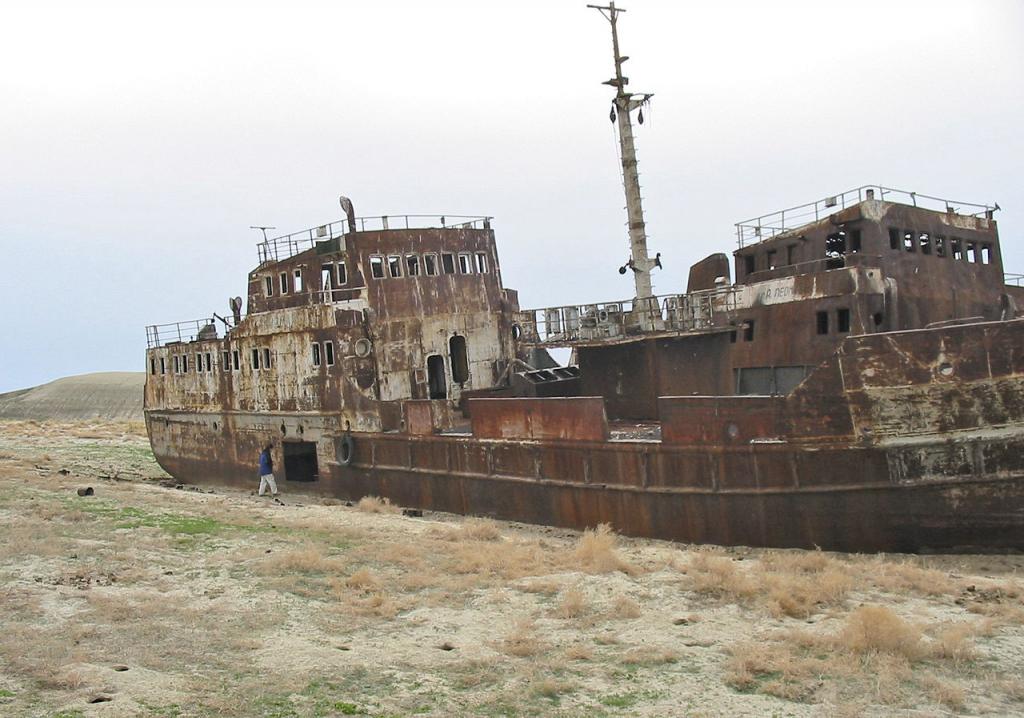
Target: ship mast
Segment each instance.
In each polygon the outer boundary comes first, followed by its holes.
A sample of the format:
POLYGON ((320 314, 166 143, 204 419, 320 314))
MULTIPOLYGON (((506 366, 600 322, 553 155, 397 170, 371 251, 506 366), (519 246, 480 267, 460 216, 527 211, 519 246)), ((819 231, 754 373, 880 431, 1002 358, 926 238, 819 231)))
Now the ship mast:
MULTIPOLYGON (((599 10, 611 25, 615 77, 602 83, 617 88, 610 119, 617 121, 629 232, 631 256, 627 266, 633 270, 637 298, 647 298, 652 297, 651 270, 658 262, 648 257, 647 242, 638 174, 636 152, 634 143, 631 113, 647 103, 652 94, 632 93, 625 91, 629 79, 622 74, 622 65, 629 57, 620 55, 617 31, 618 14, 626 11, 611 1, 607 6, 587 5, 587 7, 599 10)), ((642 124, 643 118, 641 109, 638 119, 642 124)))

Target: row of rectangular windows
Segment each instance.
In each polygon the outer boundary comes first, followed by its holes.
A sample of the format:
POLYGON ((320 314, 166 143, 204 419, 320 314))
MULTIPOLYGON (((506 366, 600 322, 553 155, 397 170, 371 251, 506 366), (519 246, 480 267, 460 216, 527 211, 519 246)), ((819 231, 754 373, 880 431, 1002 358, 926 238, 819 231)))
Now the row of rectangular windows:
MULTIPOLYGON (((185 354, 170 356, 170 367, 166 357, 151 358, 150 363, 151 375, 166 374, 170 368, 173 374, 187 374, 190 370, 190 355, 185 354)), ((250 356, 250 368, 257 371, 271 369, 273 365, 271 349, 267 348, 252 348, 250 356)), ((322 356, 328 366, 333 366, 335 362, 334 346, 332 341, 325 341, 322 350, 320 344, 313 344, 313 366, 320 366, 322 356)), ((222 352, 221 370, 225 372, 230 371, 237 371, 241 369, 240 353, 238 349, 222 352)), ((212 352, 201 352, 195 354, 195 373, 206 373, 215 371, 212 352)))
MULTIPOLYGON (((841 230, 829 235, 826 239, 824 256, 829 259, 850 253, 861 252, 861 232, 858 228, 849 231, 841 230)), ((772 270, 784 266, 794 266, 799 245, 794 243, 786 246, 784 258, 780 257, 780 251, 776 248, 766 250, 764 255, 765 261, 765 269, 772 270)), ((758 253, 743 254, 745 274, 749 275, 757 271, 758 253)))
MULTIPOLYGON (((370 257, 370 276, 377 279, 388 277, 397 278, 404 276, 436 276, 440 274, 483 274, 489 272, 486 252, 453 254, 449 253, 436 254, 374 255, 370 257)), ((347 266, 343 260, 332 264, 323 264, 321 268, 322 290, 336 289, 347 284, 347 266)), ((303 277, 301 269, 294 269, 289 280, 289 272, 279 272, 275 290, 281 295, 303 292, 303 277)), ((271 274, 264 277, 264 293, 266 297, 274 296, 276 282, 271 274)))
POLYGON ((387 276, 393 278, 417 276, 421 274, 428 276, 436 276, 440 273, 447 274, 483 274, 489 272, 486 252, 467 253, 445 253, 439 254, 431 253, 420 255, 415 254, 397 255, 375 255, 370 257, 370 275, 377 279, 385 278, 385 266, 387 269, 387 276))
POLYGON ((897 228, 889 228, 890 248, 894 250, 903 250, 913 253, 919 251, 925 255, 933 255, 939 257, 950 257, 956 260, 965 260, 972 263, 990 264, 992 260, 993 245, 989 243, 980 243, 972 241, 966 241, 956 237, 949 239, 938 234, 934 238, 927 232, 919 232, 912 230, 901 230, 897 228))

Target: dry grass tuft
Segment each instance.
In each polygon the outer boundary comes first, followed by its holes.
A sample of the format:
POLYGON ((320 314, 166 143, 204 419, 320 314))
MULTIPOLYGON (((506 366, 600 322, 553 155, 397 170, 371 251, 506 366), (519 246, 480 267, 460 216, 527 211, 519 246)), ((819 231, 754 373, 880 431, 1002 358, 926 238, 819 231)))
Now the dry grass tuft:
POLYGON ((567 659, 576 661, 581 660, 592 660, 594 653, 591 647, 581 644, 574 644, 565 649, 564 654, 567 659))
POLYGON ((789 574, 780 574, 766 577, 768 610, 777 617, 783 615, 796 618, 806 618, 814 613, 821 607, 841 604, 853 586, 853 578, 837 570, 830 569, 813 576, 805 576, 789 574))
POLYGON ((502 537, 497 523, 493 520, 481 518, 470 518, 463 522, 458 532, 460 538, 465 539, 479 541, 497 541, 502 537))
POLYGON ((977 653, 972 637, 989 628, 984 624, 973 625, 965 623, 948 623, 942 625, 935 631, 934 640, 930 651, 933 656, 959 662, 969 661, 977 657, 977 653))
POLYGON ((344 571, 345 563, 341 559, 326 557, 326 547, 313 544, 306 544, 295 548, 270 555, 261 562, 260 572, 265 574, 306 573, 336 574, 344 571))
POLYGON ((934 701, 958 712, 965 708, 966 692, 962 686, 950 679, 937 676, 933 674, 927 674, 919 679, 919 684, 934 701))
POLYGON ((621 662, 625 664, 644 666, 651 666, 677 662, 679 658, 679 654, 672 650, 656 646, 643 646, 631 649, 622 654, 621 658, 621 662))
POLYGON ((575 689, 574 684, 550 678, 546 678, 541 680, 534 685, 534 693, 547 698, 556 698, 561 695, 571 692, 575 689))
POLYGON ((382 498, 371 495, 361 497, 357 505, 357 509, 365 513, 384 514, 390 514, 399 513, 401 509, 393 505, 388 497, 382 498))
POLYGON ((500 643, 500 650, 509 655, 519 657, 528 657, 536 655, 545 650, 545 645, 537 635, 535 622, 531 619, 525 618, 517 621, 513 629, 500 643))
POLYGON ((561 588, 562 584, 556 580, 546 579, 535 579, 515 587, 526 593, 540 594, 550 596, 555 595, 561 588))
POLYGON ((757 581, 738 568, 735 562, 730 558, 711 555, 700 551, 691 560, 684 570, 691 580, 694 590, 698 593, 743 600, 749 599, 759 592, 760 588, 757 581))
POLYGON ((856 653, 882 652, 905 657, 911 661, 921 659, 926 652, 922 643, 922 634, 921 630, 905 621, 888 607, 875 605, 865 605, 855 610, 847 619, 846 624, 835 639, 836 646, 848 649, 856 653))
POLYGON ((381 585, 381 580, 375 573, 365 568, 358 570, 346 578, 344 584, 349 588, 367 592, 377 590, 381 585))
POLYGON ((455 574, 473 574, 478 584, 499 581, 505 582, 539 575, 550 569, 552 565, 551 555, 539 542, 514 539, 506 539, 489 544, 485 550, 472 543, 459 543, 453 546, 449 560, 448 571, 455 574))
POLYGON ((616 551, 617 537, 608 524, 601 524, 595 529, 585 530, 578 541, 575 551, 575 557, 582 569, 590 573, 607 573, 620 571, 632 576, 638 573, 637 569, 621 558, 616 551))
POLYGON ((585 597, 582 591, 577 588, 570 588, 562 594, 561 600, 553 613, 559 618, 568 619, 578 618, 588 612, 588 605, 585 597))
POLYGON ((629 620, 639 618, 642 614, 640 605, 632 599, 626 596, 618 596, 613 602, 610 611, 610 616, 616 619, 629 620))
POLYGON ((940 570, 919 567, 910 562, 894 562, 887 560, 883 555, 869 560, 866 565, 865 578, 872 582, 878 588, 895 593, 910 592, 928 596, 938 596, 959 593, 959 583, 940 570))

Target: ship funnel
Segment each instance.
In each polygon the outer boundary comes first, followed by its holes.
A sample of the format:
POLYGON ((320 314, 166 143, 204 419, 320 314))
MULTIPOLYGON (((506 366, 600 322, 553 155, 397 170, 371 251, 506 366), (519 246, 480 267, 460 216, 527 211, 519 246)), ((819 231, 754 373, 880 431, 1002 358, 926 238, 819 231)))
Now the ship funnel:
POLYGON ((348 232, 354 232, 356 228, 355 225, 355 218, 354 207, 351 200, 345 196, 340 196, 339 199, 340 204, 343 210, 346 214, 348 225, 348 232))

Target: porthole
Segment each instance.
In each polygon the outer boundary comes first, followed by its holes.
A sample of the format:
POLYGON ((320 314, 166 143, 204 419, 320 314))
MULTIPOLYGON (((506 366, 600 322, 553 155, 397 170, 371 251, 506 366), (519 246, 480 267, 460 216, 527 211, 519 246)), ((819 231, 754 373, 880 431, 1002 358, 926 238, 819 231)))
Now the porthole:
POLYGON ((286 427, 284 423, 283 422, 280 426, 280 430, 282 435, 286 435, 287 431, 286 427))
POLYGON ((359 338, 354 345, 354 350, 357 357, 364 358, 370 355, 372 348, 371 342, 365 338, 359 338))
POLYGON ((516 341, 520 340, 522 333, 522 327, 518 324, 512 324, 512 338, 516 341))
POLYGON ((953 366, 947 362, 945 362, 939 365, 938 370, 941 375, 948 377, 953 375, 954 371, 953 366))
POLYGON ((736 439, 739 435, 739 427, 734 422, 729 422, 725 427, 725 432, 726 436, 730 439, 736 439))

